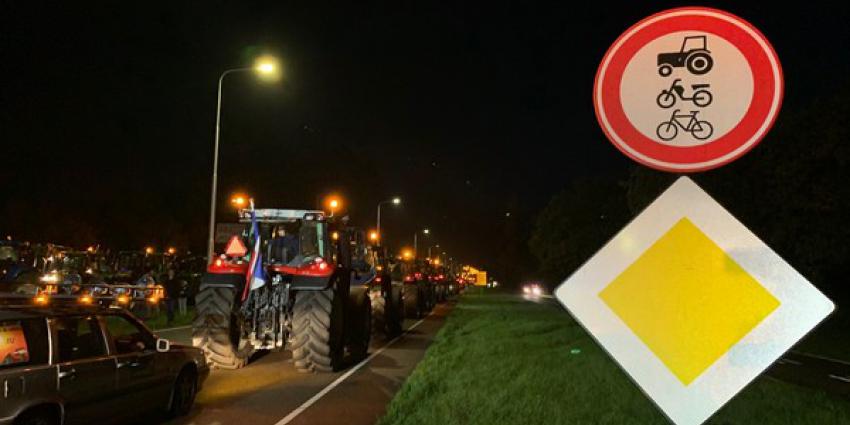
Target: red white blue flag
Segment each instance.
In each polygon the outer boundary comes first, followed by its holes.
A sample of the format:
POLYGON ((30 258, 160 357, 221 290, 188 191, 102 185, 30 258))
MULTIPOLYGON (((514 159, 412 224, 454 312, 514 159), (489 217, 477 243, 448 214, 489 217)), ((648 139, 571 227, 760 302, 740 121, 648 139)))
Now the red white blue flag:
POLYGON ((243 302, 247 298, 249 291, 257 289, 265 285, 268 280, 268 277, 265 272, 263 265, 261 247, 261 239, 254 209, 250 210, 252 227, 251 234, 254 239, 254 247, 251 255, 250 262, 246 278, 246 283, 242 298, 243 302))

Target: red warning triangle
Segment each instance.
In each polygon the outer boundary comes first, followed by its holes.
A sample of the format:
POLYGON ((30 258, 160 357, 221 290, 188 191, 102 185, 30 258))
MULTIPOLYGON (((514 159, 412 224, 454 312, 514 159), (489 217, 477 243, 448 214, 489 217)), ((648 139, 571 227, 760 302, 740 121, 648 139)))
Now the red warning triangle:
POLYGON ((247 248, 240 237, 238 235, 234 235, 229 241, 226 246, 225 253, 227 256, 234 257, 241 257, 247 255, 247 248))

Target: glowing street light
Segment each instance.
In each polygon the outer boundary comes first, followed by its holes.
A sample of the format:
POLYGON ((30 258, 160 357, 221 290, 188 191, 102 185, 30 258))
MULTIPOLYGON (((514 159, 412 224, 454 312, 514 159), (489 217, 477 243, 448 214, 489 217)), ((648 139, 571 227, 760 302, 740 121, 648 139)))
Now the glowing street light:
POLYGON ((275 57, 266 55, 257 58, 253 68, 260 78, 267 80, 278 80, 281 76, 281 67, 277 58, 275 57))
POLYGON ((402 251, 402 258, 406 260, 410 260, 413 256, 413 252, 410 251, 412 250, 406 249, 402 251))
POLYGON ((231 204, 235 206, 237 208, 243 208, 247 206, 250 198, 244 195, 238 194, 234 195, 231 199, 231 204))
POLYGON ((374 242, 377 242, 379 239, 379 233, 376 231, 371 231, 369 234, 369 239, 374 242))
POLYGON ((176 253, 177 252, 175 247, 170 247, 167 249, 167 253, 170 255, 175 255, 176 253))
POLYGON ((342 205, 342 201, 337 197, 336 196, 332 196, 327 199, 326 203, 330 211, 330 217, 333 217, 335 213, 336 212, 340 209, 342 205))
POLYGON ((152 246, 148 246, 146 247, 145 248, 145 253, 148 255, 154 254, 155 250, 152 246))
POLYGON ((214 143, 213 168, 208 238, 207 255, 207 262, 211 263, 213 258, 216 206, 217 183, 220 131, 220 124, 222 100, 222 88, 224 79, 228 74, 240 72, 254 72, 259 76, 267 80, 276 80, 280 75, 280 67, 277 60, 270 56, 261 56, 257 61, 253 67, 246 67, 229 69, 222 72, 219 78, 218 83, 217 105, 216 112, 216 123, 214 143))

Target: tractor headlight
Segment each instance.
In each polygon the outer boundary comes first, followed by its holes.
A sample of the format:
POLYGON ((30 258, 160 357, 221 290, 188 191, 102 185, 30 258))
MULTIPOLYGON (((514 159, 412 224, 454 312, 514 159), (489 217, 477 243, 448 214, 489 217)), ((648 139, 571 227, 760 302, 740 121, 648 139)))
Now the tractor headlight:
POLYGON ((51 273, 41 276, 40 281, 47 283, 55 283, 59 281, 59 275, 55 273, 51 273))

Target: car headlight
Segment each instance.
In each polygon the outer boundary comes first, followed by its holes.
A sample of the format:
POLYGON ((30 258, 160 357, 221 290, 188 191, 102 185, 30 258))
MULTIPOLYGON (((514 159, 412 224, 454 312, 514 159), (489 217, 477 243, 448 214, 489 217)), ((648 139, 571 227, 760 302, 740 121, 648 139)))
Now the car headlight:
POLYGON ((59 281, 59 277, 58 274, 54 273, 49 274, 44 275, 39 279, 43 282, 50 283, 55 283, 59 281))

